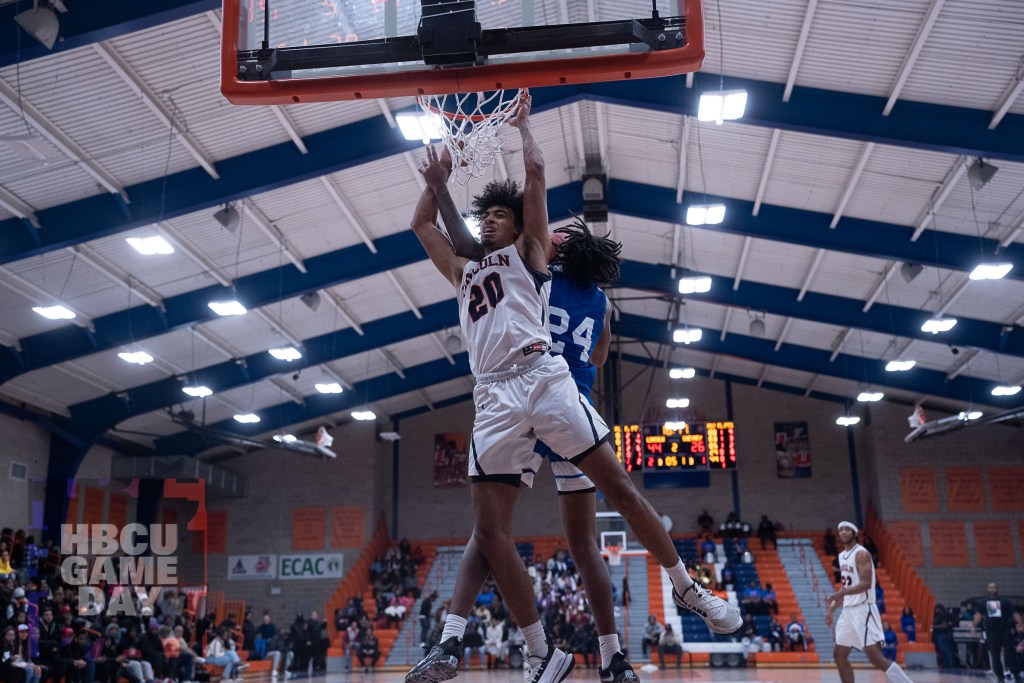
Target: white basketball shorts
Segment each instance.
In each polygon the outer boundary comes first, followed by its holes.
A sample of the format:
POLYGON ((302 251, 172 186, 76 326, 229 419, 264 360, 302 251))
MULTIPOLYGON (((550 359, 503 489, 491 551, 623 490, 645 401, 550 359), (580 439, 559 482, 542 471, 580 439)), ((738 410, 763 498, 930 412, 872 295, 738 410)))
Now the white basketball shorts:
POLYGON ((533 451, 536 442, 539 438, 556 453, 563 454, 569 465, 577 463, 607 440, 610 431, 603 419, 579 392, 563 358, 545 354, 523 370, 479 376, 474 390, 475 418, 469 456, 469 475, 473 482, 499 482, 517 486, 523 483, 532 487, 532 477, 543 459, 533 451))
POLYGON ((843 607, 836 624, 835 639, 836 645, 850 647, 863 651, 866 646, 875 645, 885 641, 879 614, 875 603, 865 603, 859 605, 843 607))

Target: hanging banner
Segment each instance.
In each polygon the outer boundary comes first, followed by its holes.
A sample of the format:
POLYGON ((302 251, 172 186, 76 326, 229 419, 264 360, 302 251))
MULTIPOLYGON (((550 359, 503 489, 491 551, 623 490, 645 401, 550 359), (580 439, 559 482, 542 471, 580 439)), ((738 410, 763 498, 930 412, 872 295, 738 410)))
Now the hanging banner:
POLYGON ((278 577, 283 580, 302 579, 318 579, 343 578, 343 555, 339 553, 333 554, 316 554, 284 555, 280 556, 278 577))
POLYGON ((1016 565, 1015 551, 1012 541, 1012 528, 1009 520, 980 520, 973 523, 976 562, 978 567, 1012 567, 1016 565))
POLYGON ((434 487, 439 488, 447 488, 462 487, 467 484, 468 474, 468 467, 467 463, 468 451, 467 445, 468 439, 466 433, 440 433, 435 435, 434 460, 434 487))
POLYGON ((992 509, 996 512, 1019 512, 1024 511, 1024 495, 1020 495, 1024 488, 1024 467, 1010 466, 993 466, 988 468, 988 477, 992 500, 992 509))
POLYGON ((918 512, 925 513, 939 511, 935 469, 931 468, 901 467, 900 472, 901 495, 904 512, 918 512))
POLYGON ((976 467, 946 467, 945 472, 947 491, 947 501, 949 512, 985 512, 985 497, 981 469, 976 467))
POLYGON ((775 450, 777 465, 777 477, 782 478, 810 478, 812 461, 809 440, 808 422, 774 422, 775 434, 775 450))
POLYGON ((965 522, 945 520, 934 520, 928 522, 931 546, 932 566, 937 567, 943 566, 950 567, 966 567, 971 565, 968 553, 966 527, 965 522))
POLYGON ((277 555, 267 554, 269 555, 229 555, 227 564, 229 580, 247 580, 274 579, 277 574, 277 555))
POLYGON ((886 524, 893 540, 900 548, 912 566, 919 567, 925 565, 925 557, 920 523, 915 521, 897 521, 886 524))
POLYGON ((292 515, 292 541, 291 546, 292 550, 324 550, 325 538, 325 522, 326 510, 322 507, 311 507, 309 508, 294 508, 292 515))
POLYGON ((362 547, 364 541, 365 533, 365 508, 358 506, 343 506, 333 508, 332 513, 331 528, 332 548, 362 547))

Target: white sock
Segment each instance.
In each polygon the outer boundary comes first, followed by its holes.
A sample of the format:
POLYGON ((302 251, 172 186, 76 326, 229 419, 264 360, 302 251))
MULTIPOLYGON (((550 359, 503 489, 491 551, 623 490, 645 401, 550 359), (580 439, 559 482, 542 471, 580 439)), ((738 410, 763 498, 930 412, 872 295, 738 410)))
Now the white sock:
POLYGON ((688 573, 680 559, 674 567, 665 568, 677 593, 682 595, 694 582, 688 573))
POLYGON ((453 614, 449 614, 446 619, 441 638, 442 643, 448 640, 450 637, 455 636, 461 640, 465 632, 467 624, 467 619, 453 614))
POLYGON ((886 678, 890 683, 912 683, 912 680, 897 663, 894 662, 885 672, 886 678))
POLYGON ((613 656, 620 651, 620 646, 617 632, 609 635, 603 635, 598 637, 601 657, 601 669, 608 670, 613 656))
POLYGON ((542 659, 547 658, 548 650, 547 638, 543 628, 542 624, 539 620, 533 624, 522 628, 521 632, 524 638, 526 646, 531 657, 538 657, 542 659))

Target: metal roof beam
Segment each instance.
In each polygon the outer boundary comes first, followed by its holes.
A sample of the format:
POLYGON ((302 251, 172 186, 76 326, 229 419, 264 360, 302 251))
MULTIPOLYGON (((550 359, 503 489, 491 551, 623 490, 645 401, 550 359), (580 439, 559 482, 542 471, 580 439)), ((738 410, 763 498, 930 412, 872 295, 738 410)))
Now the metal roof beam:
MULTIPOLYGON (((781 132, 779 129, 773 129, 771 139, 756 194, 752 211, 752 215, 756 216, 759 212, 766 188, 781 132)), ((677 202, 681 201, 681 195, 677 191, 677 202)))
POLYGON ((283 107, 274 105, 269 107, 271 111, 282 127, 286 132, 301 154, 307 154, 308 150, 296 126, 286 112, 283 107))
POLYGON ((737 267, 737 271, 733 283, 733 290, 738 290, 741 283, 744 270, 748 257, 752 242, 752 238, 749 236, 745 237, 739 261, 737 267))
POLYGON ((142 101, 146 106, 161 122, 164 126, 172 130, 179 143, 213 179, 218 179, 219 175, 212 159, 181 123, 173 112, 166 107, 152 90, 134 71, 119 53, 107 41, 93 44, 94 50, 113 71, 142 101))
POLYGON ((885 269, 880 277, 878 282, 862 308, 862 312, 867 313, 875 303, 885 288, 889 279, 890 279, 899 265, 899 262, 891 262, 885 269))
POLYGON ((1021 62, 1013 78, 997 104, 992 119, 988 125, 988 130, 993 130, 997 127, 1021 93, 1024 89, 1024 57, 1022 57, 1021 62))
POLYGON ((932 3, 922 23, 919 28, 913 44, 905 59, 882 112, 884 116, 889 116, 898 99, 901 92, 932 29, 946 0, 932 0, 932 3))
POLYGON ((784 324, 783 328, 780 333, 776 341, 775 345, 774 350, 777 351, 781 348, 784 342, 785 338, 789 331, 791 327, 793 322, 793 318, 789 316, 784 324))
POLYGON ((960 353, 961 357, 951 366, 947 374, 947 378, 951 380, 955 378, 966 370, 967 366, 981 355, 981 351, 975 349, 960 353))
POLYGON ((5 82, 0 79, 0 101, 23 118, 44 137, 109 192, 118 195, 124 203, 130 202, 128 194, 114 176, 101 165, 51 122, 29 102, 19 95, 19 93, 5 82))
POLYGON ((10 191, 0 187, 0 206, 19 218, 29 221, 34 228, 40 228, 40 224, 33 208, 10 191))
MULTIPOLYGON (((242 358, 241 354, 234 347, 214 333, 197 325, 190 330, 192 334, 219 352, 227 358, 232 359, 242 358)), ((194 367, 191 371, 196 371, 194 367)))
POLYGON ((273 384, 284 394, 289 397, 290 400, 299 405, 304 405, 305 401, 305 398, 303 394, 287 383, 288 382, 279 376, 269 378, 268 381, 273 384))
POLYGON ((728 332, 731 320, 731 317, 734 309, 731 307, 727 307, 725 313, 724 319, 722 325, 720 340, 724 340, 728 332))
POLYGON ((275 333, 279 334, 293 347, 298 350, 304 349, 304 341, 297 335, 279 321, 268 311, 264 309, 253 309, 251 312, 269 325, 275 333))
POLYGON ((418 319, 422 319, 422 314, 412 298, 408 290, 393 271, 387 271, 386 275, 392 283, 395 288, 408 307, 418 319))
POLYGON ((844 192, 838 204, 829 226, 832 230, 837 226, 849 201, 854 193, 856 186, 875 147, 875 143, 869 142, 863 147, 854 169, 846 184, 844 192))
POLYGON ((385 348, 380 347, 375 350, 387 361, 387 363, 391 366, 401 379, 406 379, 405 369, 391 351, 385 348))
POLYGON ((803 301, 812 282, 815 275, 818 270, 826 252, 826 249, 819 249, 816 254, 814 259, 797 296, 797 301, 803 301))
POLYGON ((806 397, 810 396, 814 389, 820 379, 820 374, 814 374, 804 391, 804 396, 806 397))
POLYGON ((165 310, 162 298, 157 292, 133 276, 127 273, 115 265, 88 246, 83 244, 67 249, 70 253, 75 254, 84 261, 114 282, 139 298, 146 303, 161 310, 165 310))
POLYGON ((911 237, 911 241, 917 241, 920 236, 934 221, 935 214, 941 207, 949 196, 956 185, 966 172, 968 157, 960 156, 956 160, 942 182, 933 193, 923 217, 919 220, 911 237))
POLYGON ((302 258, 288 241, 278 227, 274 224, 256 207, 251 199, 241 201, 243 211, 265 235, 288 259, 300 272, 306 273, 306 267, 302 258))
POLYGON ((782 99, 783 102, 789 102, 795 83, 796 78, 816 9, 817 0, 808 0, 803 21, 797 43, 791 63, 789 74, 788 74, 782 99))
POLYGON ((365 227, 355 214, 341 194, 330 177, 326 176, 321 176, 320 181, 336 205, 342 213, 348 223, 356 232, 372 253, 377 254, 377 248, 365 227))
POLYGON ((770 369, 769 365, 766 364, 762 366, 762 369, 757 380, 756 385, 759 389, 762 386, 768 374, 770 369))
POLYGON ((1005 235, 1000 241, 999 245, 1001 249, 1009 246, 1014 243, 1024 230, 1024 213, 1022 213, 1016 220, 1011 223, 1005 235))
POLYGON ((681 129, 679 139, 679 151, 677 169, 676 198, 677 203, 682 202, 683 196, 686 189, 687 180, 688 152, 688 141, 691 128, 691 117, 684 115, 681 119, 681 129))
MULTIPOLYGON (((58 301, 56 296, 47 292, 30 281, 0 266, 0 285, 4 286, 38 306, 46 306, 59 303, 77 316, 68 322, 74 325, 93 331, 95 330, 93 321, 73 306, 64 301, 58 301)), ((63 321, 54 321, 59 325, 64 325, 63 321)))
POLYGON ((229 287, 233 284, 230 276, 166 222, 156 223, 156 231, 177 250, 203 269, 205 273, 213 277, 221 286, 229 287))

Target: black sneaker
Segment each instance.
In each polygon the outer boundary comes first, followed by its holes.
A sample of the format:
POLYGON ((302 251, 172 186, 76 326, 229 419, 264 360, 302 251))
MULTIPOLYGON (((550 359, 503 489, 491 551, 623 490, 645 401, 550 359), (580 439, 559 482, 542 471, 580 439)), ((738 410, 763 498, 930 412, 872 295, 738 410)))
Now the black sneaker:
POLYGON ((529 654, 527 649, 523 648, 525 676, 526 683, 559 683, 566 678, 575 666, 574 656, 554 647, 548 638, 548 655, 542 659, 529 654))
POLYGON ((433 647, 425 657, 411 670, 405 676, 406 683, 439 683, 456 677, 462 652, 462 642, 458 637, 452 636, 447 640, 433 647))
POLYGON ((633 669, 621 652, 618 652, 613 655, 610 665, 607 669, 599 669, 599 675, 602 683, 639 683, 639 678, 635 673, 633 669))

